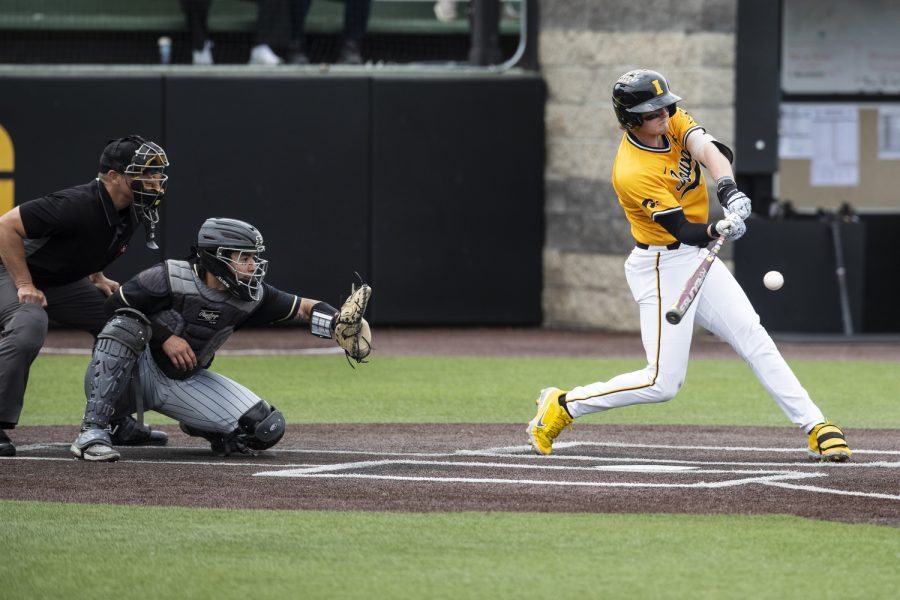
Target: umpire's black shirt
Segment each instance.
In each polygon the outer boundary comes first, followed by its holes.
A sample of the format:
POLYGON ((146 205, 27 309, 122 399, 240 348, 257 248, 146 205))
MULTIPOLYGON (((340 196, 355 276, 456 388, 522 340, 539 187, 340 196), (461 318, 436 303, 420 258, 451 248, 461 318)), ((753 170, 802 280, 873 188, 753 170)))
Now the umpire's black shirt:
POLYGON ((97 179, 89 183, 53 193, 21 204, 19 210, 26 235, 25 246, 28 267, 36 287, 55 286, 67 284, 102 270, 124 252, 138 223, 132 206, 118 212, 104 185, 97 179))

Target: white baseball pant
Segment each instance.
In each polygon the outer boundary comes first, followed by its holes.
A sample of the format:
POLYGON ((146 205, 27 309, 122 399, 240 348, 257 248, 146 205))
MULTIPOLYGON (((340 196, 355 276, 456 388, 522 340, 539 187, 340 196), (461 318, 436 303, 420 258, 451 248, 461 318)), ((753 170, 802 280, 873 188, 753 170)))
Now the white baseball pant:
POLYGON ((625 264, 626 278, 640 309, 641 333, 648 364, 644 369, 572 389, 566 396, 568 410, 573 417, 635 404, 662 402, 672 399, 684 384, 695 322, 727 342, 750 366, 759 381, 789 419, 807 432, 816 424, 826 421, 822 413, 810 398, 774 344, 740 285, 720 259, 714 262, 698 295, 680 323, 674 326, 665 320, 664 313, 676 301, 686 281, 709 251, 691 246, 683 245, 674 251, 652 245, 648 250, 634 248, 625 264))

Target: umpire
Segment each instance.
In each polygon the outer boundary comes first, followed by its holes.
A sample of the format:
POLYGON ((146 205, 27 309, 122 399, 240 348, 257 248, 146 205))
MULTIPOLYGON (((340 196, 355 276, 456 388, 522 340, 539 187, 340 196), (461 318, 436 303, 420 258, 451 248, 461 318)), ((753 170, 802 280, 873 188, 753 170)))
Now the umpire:
MULTIPOLYGON (((138 225, 143 222, 149 248, 155 248, 154 231, 168 176, 164 172, 170 164, 161 146, 136 135, 109 141, 101 154, 98 174, 95 180, 23 203, 0 217, 0 390, 0 456, 15 456, 15 448, 4 430, 15 428, 22 410, 29 369, 44 343, 50 318, 61 325, 87 331, 96 337, 108 319, 104 309, 104 300, 118 289, 119 284, 107 278, 101 271, 124 252, 138 225)), ((113 442, 125 445, 151 444, 164 445, 167 440, 166 434, 141 427, 130 416, 110 424, 113 442)))

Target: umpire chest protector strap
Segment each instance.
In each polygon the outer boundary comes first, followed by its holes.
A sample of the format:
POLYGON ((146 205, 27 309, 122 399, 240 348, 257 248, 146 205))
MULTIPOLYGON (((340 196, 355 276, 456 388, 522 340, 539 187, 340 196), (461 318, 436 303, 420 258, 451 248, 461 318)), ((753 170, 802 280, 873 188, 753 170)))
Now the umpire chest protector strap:
POLYGON ((232 334, 236 326, 243 322, 258 306, 262 299, 254 301, 246 301, 238 299, 226 291, 210 289, 202 280, 189 262, 177 260, 169 260, 165 262, 173 307, 154 316, 164 322, 174 333, 187 341, 197 356, 199 366, 205 367, 210 363, 215 353, 232 334))

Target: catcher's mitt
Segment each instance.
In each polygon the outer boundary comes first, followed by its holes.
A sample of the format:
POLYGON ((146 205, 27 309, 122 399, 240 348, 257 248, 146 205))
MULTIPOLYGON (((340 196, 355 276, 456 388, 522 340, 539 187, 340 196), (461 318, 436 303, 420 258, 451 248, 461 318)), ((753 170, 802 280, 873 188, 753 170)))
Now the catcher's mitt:
POLYGON ((360 363, 370 354, 372 347, 371 343, 372 337, 370 328, 363 316, 367 307, 372 291, 370 286, 362 283, 357 289, 354 285, 351 289, 351 294, 341 307, 337 317, 334 332, 335 339, 348 358, 360 363))

